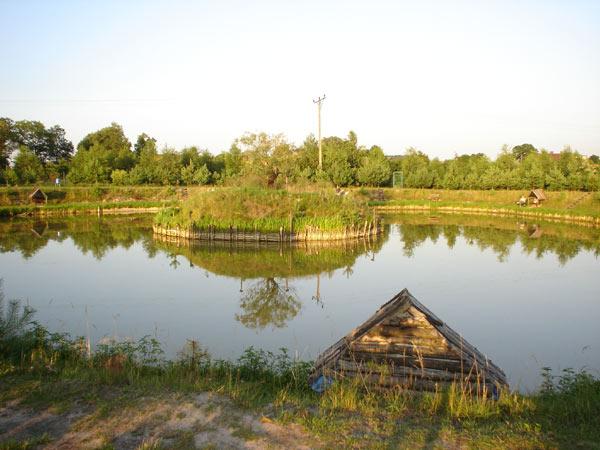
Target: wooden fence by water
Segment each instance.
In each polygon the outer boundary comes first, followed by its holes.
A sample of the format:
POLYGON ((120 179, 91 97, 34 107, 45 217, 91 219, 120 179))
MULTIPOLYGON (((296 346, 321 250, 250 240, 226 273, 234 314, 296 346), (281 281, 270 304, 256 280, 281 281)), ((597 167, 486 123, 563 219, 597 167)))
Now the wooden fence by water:
POLYGON ((349 239, 364 238, 377 235, 383 232, 383 228, 379 220, 366 221, 361 225, 353 225, 337 231, 323 230, 317 227, 307 227, 300 231, 295 231, 292 226, 288 229, 280 228, 279 232, 264 232, 257 230, 241 230, 232 225, 227 229, 219 229, 215 227, 199 228, 194 226, 169 228, 158 225, 153 225, 154 234, 161 236, 194 240, 243 242, 280 242, 331 241, 349 239))

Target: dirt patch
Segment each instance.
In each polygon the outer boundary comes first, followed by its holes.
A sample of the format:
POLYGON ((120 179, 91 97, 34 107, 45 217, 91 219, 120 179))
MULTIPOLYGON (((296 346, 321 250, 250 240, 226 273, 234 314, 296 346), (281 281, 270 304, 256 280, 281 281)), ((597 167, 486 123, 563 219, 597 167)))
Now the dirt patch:
POLYGON ((65 412, 55 413, 48 409, 34 409, 12 402, 0 407, 0 443, 13 442, 42 442, 35 447, 50 449, 93 449, 103 447, 119 449, 154 448, 178 448, 260 449, 264 448, 281 449, 306 449, 319 447, 318 442, 298 425, 283 426, 257 414, 241 410, 227 398, 215 394, 204 393, 193 395, 169 394, 160 399, 140 397, 128 400, 126 404, 109 407, 76 406, 65 412))

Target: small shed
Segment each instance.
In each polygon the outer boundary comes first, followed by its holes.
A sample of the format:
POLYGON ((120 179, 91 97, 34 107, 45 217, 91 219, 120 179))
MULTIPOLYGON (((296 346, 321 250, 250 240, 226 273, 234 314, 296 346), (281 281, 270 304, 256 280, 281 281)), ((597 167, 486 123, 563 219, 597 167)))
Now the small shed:
POLYGON ((359 377, 362 383, 377 387, 390 387, 399 386, 410 389, 432 391, 454 383, 473 392, 492 394, 508 386, 504 372, 412 296, 405 288, 381 307, 374 315, 322 353, 316 361, 308 381, 313 386, 323 384, 323 380, 335 379, 339 377, 359 377))
POLYGON ((547 199, 543 190, 541 189, 534 189, 532 190, 531 190, 528 196, 528 203, 533 205, 538 206, 547 199))
POLYGON ((47 203, 47 196, 40 188, 36 188, 29 196, 30 200, 31 201, 36 204, 43 204, 47 203))

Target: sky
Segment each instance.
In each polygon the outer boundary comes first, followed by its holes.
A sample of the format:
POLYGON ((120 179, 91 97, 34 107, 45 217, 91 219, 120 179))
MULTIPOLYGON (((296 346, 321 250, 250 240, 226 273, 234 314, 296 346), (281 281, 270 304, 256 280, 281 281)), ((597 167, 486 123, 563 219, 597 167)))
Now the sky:
POLYGON ((447 158, 456 154, 481 152, 495 157, 504 143, 513 146, 526 142, 556 152, 568 144, 585 155, 600 154, 600 1, 385 1, 381 0, 357 1, 225 1, 58 1, 0 0, 0 116, 20 120, 38 120, 48 125, 60 124, 75 144, 88 133, 117 121, 132 141, 143 131, 157 139, 160 146, 182 147, 193 145, 218 153, 229 148, 234 139, 246 132, 282 133, 299 145, 309 133, 317 134, 317 111, 313 99, 326 94, 322 110, 322 135, 346 136, 351 129, 357 133, 360 145, 380 145, 387 154, 400 154, 412 146, 434 157, 447 158))

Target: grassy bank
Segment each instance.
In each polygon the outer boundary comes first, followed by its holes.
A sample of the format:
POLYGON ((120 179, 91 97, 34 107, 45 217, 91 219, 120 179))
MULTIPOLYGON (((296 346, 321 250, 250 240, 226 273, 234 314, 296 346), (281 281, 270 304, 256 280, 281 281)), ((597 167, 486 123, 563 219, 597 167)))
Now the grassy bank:
POLYGON ((95 212, 99 206, 106 209, 133 208, 151 208, 180 205, 177 209, 166 211, 158 220, 162 223, 172 223, 186 226, 193 222, 200 227, 212 226, 227 228, 231 225, 250 230, 259 229, 279 231, 279 227, 289 228, 289 215, 293 212, 296 228, 315 227, 325 230, 335 230, 370 214, 364 207, 363 202, 381 210, 427 210, 432 209, 453 213, 496 214, 542 217, 556 220, 598 224, 600 220, 600 193, 572 191, 546 192, 548 199, 541 208, 517 207, 516 202, 526 191, 499 190, 473 191, 422 189, 371 189, 363 188, 351 190, 347 197, 319 196, 318 192, 293 194, 275 190, 266 190, 262 196, 258 196, 259 189, 249 189, 193 187, 96 185, 63 187, 40 186, 49 198, 47 204, 37 208, 29 199, 34 186, 10 187, 0 187, 0 216, 12 216, 20 214, 63 214, 68 211, 79 212, 95 212), (256 202, 243 198, 242 191, 252 191, 256 202), (287 200, 302 197, 301 201, 293 205, 287 200), (267 207, 261 207, 260 202, 266 203, 267 207), (201 214, 197 211, 211 211, 201 214))
POLYGON ((293 360, 285 351, 275 354, 250 348, 236 361, 215 360, 197 343, 190 340, 176 361, 165 361, 157 340, 147 337, 135 342, 106 342, 90 352, 84 340, 74 340, 65 335, 53 334, 32 321, 31 312, 14 303, 0 318, 0 406, 13 414, 0 416, 0 448, 34 448, 41 444, 65 445, 65 439, 72 447, 111 448, 189 448, 193 446, 229 444, 242 449, 248 441, 270 446, 274 427, 282 432, 302 426, 292 440, 272 447, 287 448, 302 445, 325 448, 574 448, 598 448, 600 441, 600 381, 585 373, 564 372, 557 378, 546 372, 541 390, 534 395, 506 394, 497 401, 469 394, 457 384, 446 391, 420 393, 399 389, 372 391, 358 381, 339 380, 322 395, 314 393, 305 382, 311 364, 293 360))
POLYGON ((98 185, 94 186, 73 186, 69 187, 39 186, 47 196, 47 203, 40 205, 35 205, 30 201, 29 196, 34 190, 34 186, 8 187, 0 187, 0 217, 10 217, 20 215, 53 215, 97 213, 98 208, 112 212, 135 210, 153 212, 158 208, 172 205, 189 192, 178 188, 170 187, 98 185))
POLYGON ((221 188, 192 195, 177 208, 166 209, 157 215, 156 223, 164 227, 193 227, 204 229, 229 230, 231 226, 243 231, 256 231, 268 233, 277 233, 281 229, 288 230, 292 227, 295 232, 301 232, 309 228, 315 228, 326 231, 338 231, 350 226, 362 226, 366 220, 372 220, 372 214, 365 202, 348 197, 337 195, 331 190, 317 192, 293 193, 283 190, 252 188, 221 188))
MULTIPOLYGON (((50 186, 30 186, 0 187, 0 206, 27 206, 31 204, 29 197, 36 187, 41 188, 48 198, 48 205, 84 203, 100 202, 111 203, 134 201, 172 201, 181 198, 184 192, 184 188, 164 186, 124 186, 102 185, 57 187, 52 185, 50 186)), ((188 193, 206 189, 201 187, 185 188, 188 193)))
POLYGON ((381 210, 424 209, 433 209, 441 211, 464 213, 522 215, 524 216, 552 218, 559 220, 600 223, 600 192, 580 192, 576 191, 546 192, 547 199, 540 208, 528 207, 520 207, 515 204, 522 195, 527 195, 527 191, 463 191, 441 190, 407 189, 397 189, 369 190, 362 189, 357 192, 370 199, 369 205, 381 210))
POLYGON ((41 205, 41 206, 30 205, 24 206, 0 206, 0 217, 12 217, 22 215, 45 216, 87 214, 97 214, 99 209, 103 213, 127 213, 154 212, 174 203, 167 201, 153 201, 143 200, 141 201, 96 202, 66 203, 41 205))

